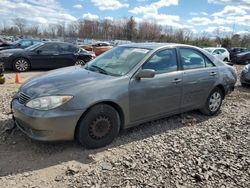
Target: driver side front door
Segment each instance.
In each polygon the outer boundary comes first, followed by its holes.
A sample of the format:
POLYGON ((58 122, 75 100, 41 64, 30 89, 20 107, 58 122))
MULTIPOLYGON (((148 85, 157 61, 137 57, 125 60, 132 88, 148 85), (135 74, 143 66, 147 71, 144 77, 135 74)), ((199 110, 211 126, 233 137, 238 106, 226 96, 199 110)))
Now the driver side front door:
POLYGON ((168 114, 174 114, 179 112, 180 108, 181 99, 182 93, 182 71, 178 71, 178 67, 176 49, 166 49, 155 53, 140 69, 152 69, 156 71, 156 74, 154 78, 143 78, 139 80, 135 78, 132 78, 129 85, 129 89, 130 121, 135 122, 159 117, 168 114))

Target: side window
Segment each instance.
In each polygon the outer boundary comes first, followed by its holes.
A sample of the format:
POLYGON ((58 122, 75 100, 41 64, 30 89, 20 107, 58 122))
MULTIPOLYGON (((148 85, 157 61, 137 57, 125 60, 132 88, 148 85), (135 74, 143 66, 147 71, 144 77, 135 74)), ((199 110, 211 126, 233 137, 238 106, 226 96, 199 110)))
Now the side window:
POLYGON ((205 68, 206 66, 206 62, 202 54, 197 51, 193 49, 183 48, 181 48, 180 51, 180 53, 183 65, 183 69, 186 70, 192 69, 205 68))
POLYGON ((205 58, 206 67, 214 67, 215 65, 207 58, 205 58))
POLYGON ((222 53, 225 53, 225 50, 223 49, 218 50, 222 53))
POLYGON ((80 50, 76 47, 71 45, 69 45, 69 50, 68 48, 69 52, 75 53, 79 51, 80 50))
POLYGON ((40 48, 38 49, 41 50, 41 54, 45 54, 43 55, 49 54, 58 53, 58 46, 59 45, 55 44, 51 43, 53 44, 46 44, 40 48))
POLYGON ((60 52, 65 53, 72 53, 77 52, 78 49, 75 47, 71 45, 67 44, 60 44, 59 47, 60 52))
POLYGON ((174 49, 165 49, 167 50, 163 50, 159 52, 158 52, 145 63, 142 67, 142 69, 152 69, 156 71, 156 74, 171 72, 176 71, 177 69, 177 59, 176 50, 174 49))
POLYGON ((220 50, 219 49, 215 49, 217 50, 214 50, 213 54, 221 54, 220 50))

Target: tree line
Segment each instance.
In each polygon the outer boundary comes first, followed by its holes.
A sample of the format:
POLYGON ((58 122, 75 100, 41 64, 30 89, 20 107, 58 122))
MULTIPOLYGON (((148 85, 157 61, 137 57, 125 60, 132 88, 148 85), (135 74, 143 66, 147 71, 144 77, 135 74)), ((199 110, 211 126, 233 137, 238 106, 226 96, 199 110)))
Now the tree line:
POLYGON ((102 20, 98 20, 80 19, 77 21, 69 23, 63 23, 50 24, 46 27, 42 27, 34 24, 30 25, 25 19, 18 18, 12 19, 13 25, 4 25, 0 30, 0 34, 13 36, 20 35, 30 36, 41 39, 46 38, 52 39, 55 38, 84 38, 109 41, 112 40, 127 40, 137 42, 167 42, 188 44, 203 47, 220 45, 227 48, 239 46, 250 48, 250 34, 241 36, 237 34, 226 35, 218 30, 213 33, 214 37, 212 38, 206 32, 197 34, 188 29, 175 29, 171 27, 164 27, 153 21, 148 21, 136 22, 133 16, 129 18, 124 18, 116 20, 110 20, 106 19, 102 20))

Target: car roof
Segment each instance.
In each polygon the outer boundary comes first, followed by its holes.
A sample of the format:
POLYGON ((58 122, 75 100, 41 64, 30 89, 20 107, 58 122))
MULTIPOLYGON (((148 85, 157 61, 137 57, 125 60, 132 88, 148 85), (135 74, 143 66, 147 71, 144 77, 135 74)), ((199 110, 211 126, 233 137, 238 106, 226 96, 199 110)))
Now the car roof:
POLYGON ((194 46, 182 44, 174 43, 155 43, 151 42, 153 43, 132 43, 120 45, 120 46, 125 47, 143 48, 148 49, 157 49, 163 47, 194 47, 194 46))
POLYGON ((52 41, 42 41, 42 43, 49 44, 65 44, 75 46, 77 46, 71 43, 66 42, 52 41))

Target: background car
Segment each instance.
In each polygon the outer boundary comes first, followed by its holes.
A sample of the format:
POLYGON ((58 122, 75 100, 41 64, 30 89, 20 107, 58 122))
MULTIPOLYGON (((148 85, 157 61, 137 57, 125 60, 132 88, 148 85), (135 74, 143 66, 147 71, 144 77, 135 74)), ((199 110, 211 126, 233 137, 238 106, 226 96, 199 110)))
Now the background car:
POLYGON ((231 60, 233 62, 231 63, 237 64, 241 64, 246 65, 250 63, 250 51, 245 52, 234 55, 236 56, 231 60))
POLYGON ((19 40, 13 43, 5 43, 1 45, 0 46, 0 51, 2 50, 11 49, 15 49, 19 48, 24 49, 28 47, 38 43, 40 42, 39 40, 27 39, 22 39, 20 40, 19 40))
POLYGON ((241 73, 240 80, 240 81, 242 85, 242 86, 249 85, 250 85, 250 64, 247 64, 243 69, 241 73))
POLYGON ((235 48, 231 48, 228 50, 230 54, 230 58, 231 60, 234 59, 234 58, 237 54, 249 51, 247 48, 237 47, 233 47, 235 48))
POLYGON ((56 42, 41 42, 25 49, 14 49, 4 50, 0 52, 0 61, 4 62, 5 69, 12 69, 16 71, 22 72, 26 71, 30 69, 45 69, 43 68, 49 69, 75 65, 83 65, 87 62, 93 59, 92 55, 86 51, 74 45, 68 43, 56 42))
POLYGON ((216 57, 223 61, 227 61, 226 62, 230 61, 230 54, 227 49, 223 48, 216 48, 211 47, 207 48, 204 48, 204 49, 216 57))
POLYGON ((99 42, 89 45, 81 45, 80 47, 88 51, 92 51, 94 52, 96 56, 98 56, 103 53, 113 48, 113 47, 110 43, 104 42, 99 42))
POLYGON ((15 121, 20 129, 33 139, 46 141, 65 140, 71 140, 76 139, 83 145, 89 148, 95 148, 107 145, 116 137, 121 129, 128 128, 145 122, 199 108, 205 115, 213 115, 219 112, 223 100, 234 88, 236 77, 235 69, 219 60, 202 49, 191 46, 176 44, 144 43, 138 43, 116 47, 83 66, 71 67, 55 70, 27 82, 22 86, 14 97, 12 103, 15 121))

